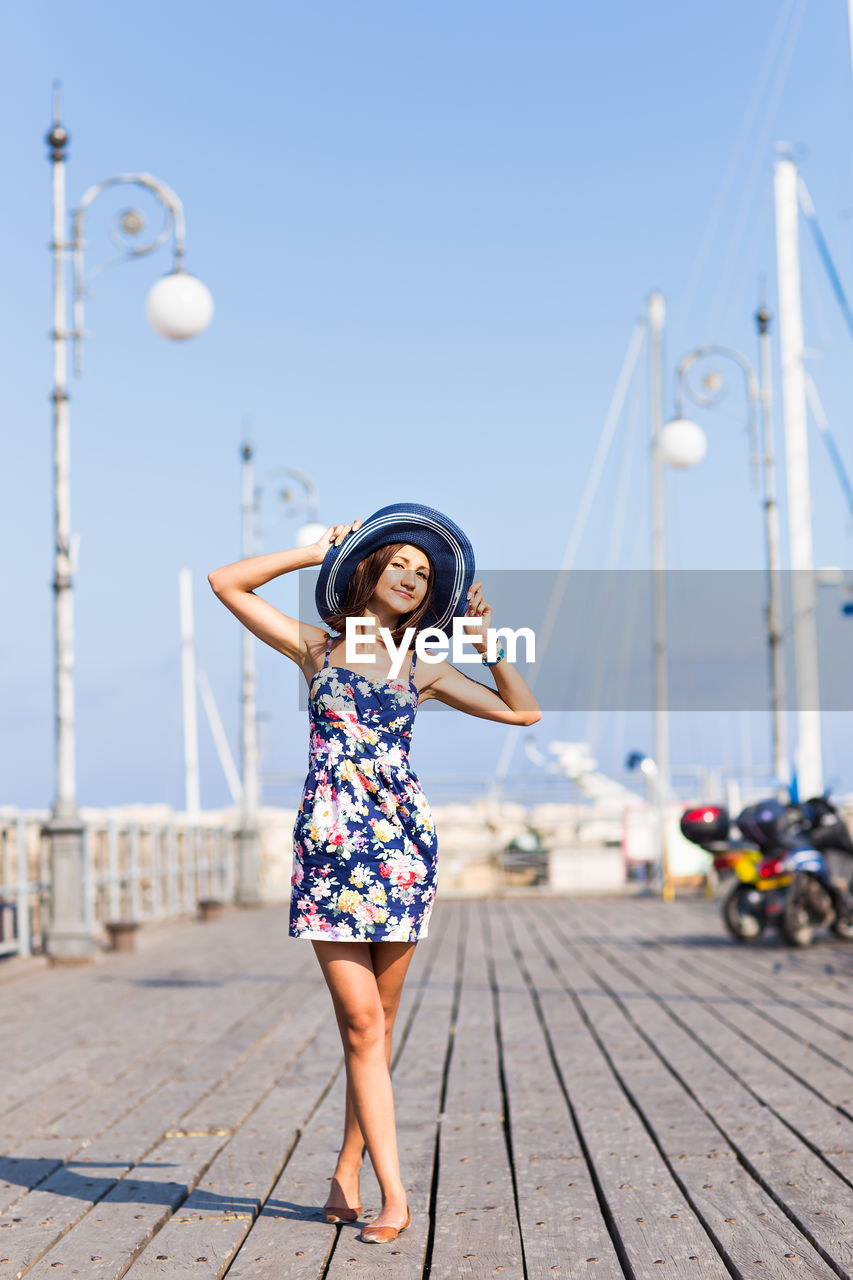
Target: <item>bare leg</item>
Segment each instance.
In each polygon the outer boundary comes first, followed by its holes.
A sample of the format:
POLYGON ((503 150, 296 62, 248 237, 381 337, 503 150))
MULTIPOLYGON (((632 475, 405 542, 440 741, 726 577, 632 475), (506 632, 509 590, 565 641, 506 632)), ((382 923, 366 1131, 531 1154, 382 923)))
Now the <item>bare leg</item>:
MULTIPOLYGON (((390 1067, 393 1029, 405 978, 416 944, 378 941, 369 944, 376 979, 385 1019, 385 1063, 390 1067)), ((359 1202, 359 1174, 363 1157, 364 1139, 353 1104, 351 1090, 347 1082, 344 1137, 334 1174, 327 1208, 348 1206, 355 1207, 359 1202)), ((344 1030, 340 1016, 338 1021, 343 1038, 344 1030)))
POLYGON ((373 943, 319 942, 313 943, 332 997, 347 1062, 347 1087, 345 1133, 326 1207, 332 1208, 358 1205, 358 1178, 365 1142, 379 1180, 384 1206, 375 1220, 378 1225, 399 1225, 405 1213, 405 1193, 400 1180, 389 1068, 393 1026, 405 977, 416 943, 377 942, 373 943))

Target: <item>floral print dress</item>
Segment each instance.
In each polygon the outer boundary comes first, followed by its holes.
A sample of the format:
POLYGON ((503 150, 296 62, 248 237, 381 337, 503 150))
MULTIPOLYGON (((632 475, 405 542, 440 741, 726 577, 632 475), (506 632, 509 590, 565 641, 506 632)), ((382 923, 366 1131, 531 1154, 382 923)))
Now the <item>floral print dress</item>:
POLYGON ((383 940, 408 941, 426 937, 437 881, 437 839, 430 807, 409 761, 409 749, 418 700, 414 679, 415 655, 406 681, 366 676, 328 663, 333 639, 327 638, 324 665, 310 680, 308 699, 310 727, 309 768, 294 829, 289 935, 297 938, 357 941, 383 940))

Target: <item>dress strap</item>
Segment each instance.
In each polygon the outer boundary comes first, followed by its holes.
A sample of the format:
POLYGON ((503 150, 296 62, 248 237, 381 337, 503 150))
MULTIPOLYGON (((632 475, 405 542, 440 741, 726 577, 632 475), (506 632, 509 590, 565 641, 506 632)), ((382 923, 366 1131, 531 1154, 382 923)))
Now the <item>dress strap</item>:
POLYGON ((415 667, 417 655, 415 649, 413 649, 411 665, 410 670, 410 680, 414 680, 415 667))
POLYGON ((324 670, 328 665, 331 647, 333 642, 331 634, 327 639, 325 647, 325 653, 323 666, 324 670))

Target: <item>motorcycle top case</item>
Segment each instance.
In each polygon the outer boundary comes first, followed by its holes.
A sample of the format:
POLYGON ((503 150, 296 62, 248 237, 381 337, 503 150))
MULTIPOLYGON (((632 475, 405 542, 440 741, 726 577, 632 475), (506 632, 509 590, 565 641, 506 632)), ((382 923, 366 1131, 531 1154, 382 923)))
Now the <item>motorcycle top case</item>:
POLYGON ((728 810, 724 806, 706 805, 688 809, 683 814, 680 823, 681 832, 689 841, 700 846, 705 846, 726 840, 729 834, 730 822, 728 810))
POLYGON ((760 849, 767 851, 779 847, 791 849, 801 843, 805 822, 801 811, 795 806, 782 804, 778 799, 770 798, 746 807, 737 817, 736 823, 744 839, 754 842, 760 849))

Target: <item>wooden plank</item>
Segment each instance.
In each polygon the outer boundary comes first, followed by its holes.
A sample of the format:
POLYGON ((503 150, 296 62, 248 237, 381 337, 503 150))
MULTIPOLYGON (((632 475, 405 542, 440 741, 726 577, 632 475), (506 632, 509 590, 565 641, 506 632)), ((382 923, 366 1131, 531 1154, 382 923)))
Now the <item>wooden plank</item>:
MULTIPOLYGON (((285 1087, 281 1083, 216 1159, 191 1196, 143 1252, 127 1274, 136 1280, 144 1276, 170 1275, 187 1270, 200 1277, 220 1277, 245 1240, 260 1209, 265 1203, 267 1218, 293 1226, 291 1215, 281 1215, 280 1186, 274 1185, 301 1132, 293 1127, 294 1117, 302 1117, 302 1129, 312 1129, 312 1113, 319 1104, 322 1109, 324 1171, 329 1167, 328 1150, 343 1130, 343 1092, 327 1103, 324 1090, 341 1076, 342 1054, 338 1029, 325 988, 311 1015, 320 1018, 321 1028, 309 1051, 300 1057, 297 1070, 287 1074, 285 1087)), ((326 1198, 329 1180, 325 1177, 308 1212, 317 1219, 313 1236, 315 1248, 299 1249, 300 1240, 288 1240, 307 1275, 317 1274, 312 1257, 321 1268, 334 1240, 334 1229, 320 1219, 318 1207, 326 1198)), ((256 1233, 247 1247, 253 1255, 249 1274, 260 1275, 265 1264, 264 1245, 256 1233)), ((402 1004, 398 1026, 405 1024, 406 1006, 402 1004)), ((275 1250, 281 1242, 281 1227, 276 1227, 275 1250)), ((244 1263, 240 1260, 229 1274, 233 1277, 244 1263)), ((313 1130, 318 1131, 319 1112, 313 1130)))
MULTIPOLYGON (((420 1280, 424 1267, 430 1227, 430 1208, 445 1062, 449 1043, 452 1010, 458 981, 465 913, 453 902, 436 907, 428 939, 417 947, 429 961, 428 981, 422 989, 412 1024, 392 1071, 401 1171, 412 1216, 412 1226, 389 1246, 380 1248, 352 1240, 353 1233, 340 1235, 325 1280, 340 1280, 352 1276, 359 1280, 420 1280)), ((361 1186, 365 1221, 375 1217, 382 1203, 377 1182, 368 1160, 361 1186)))
POLYGON ((574 991, 626 1088, 664 1155, 670 1171, 722 1253, 738 1274, 749 1274, 755 1265, 767 1266, 774 1277, 801 1277, 804 1264, 810 1276, 829 1278, 835 1275, 765 1190, 738 1164, 736 1155, 723 1132, 673 1076, 663 1056, 628 1020, 627 1007, 615 1001, 612 994, 624 987, 618 971, 595 948, 577 948, 580 959, 574 959, 574 951, 560 954, 559 969, 574 991))
POLYGON ((300 1126, 305 1125, 323 1092, 339 1073, 341 1058, 340 1038, 333 1018, 322 1026, 316 1038, 227 1145, 220 1151, 191 1194, 149 1242, 126 1273, 132 1280, 190 1272, 205 1280, 223 1276, 248 1235, 263 1203, 269 1203, 271 1191, 299 1136, 300 1126))
POLYGON ((490 956, 499 999, 501 1056, 505 1083, 527 1280, 553 1275, 557 1271, 569 1280, 593 1274, 601 1280, 622 1280, 624 1273, 606 1224, 576 1130, 558 1080, 530 994, 512 948, 523 938, 507 936, 507 916, 516 909, 499 903, 489 908, 490 956))
POLYGON ((503 1109, 493 1009, 480 913, 468 910, 463 978, 450 1061, 439 1143, 438 1191, 436 1200, 431 1275, 460 1277, 490 1275, 500 1268, 512 1275, 523 1274, 521 1242, 503 1125, 503 1109))
MULTIPOLYGON (((783 965, 778 964, 778 972, 768 971, 761 963, 761 956, 751 949, 747 961, 750 978, 748 988, 743 987, 744 960, 741 948, 737 955, 732 948, 713 952, 706 948, 695 948, 685 960, 690 969, 736 993, 759 1012, 760 1016, 803 1038, 814 1047, 844 1065, 853 1055, 853 1008, 828 1001, 820 996, 814 999, 814 992, 821 989, 821 984, 800 981, 788 986, 783 965)), ((672 953, 676 949, 663 946, 672 953)), ((679 952, 684 960, 682 947, 679 952)))
MULTIPOLYGON (((21 1197, 10 1212, 0 1219, 0 1228, 12 1228, 9 1235, 2 1233, 5 1246, 3 1255, 32 1261, 47 1251, 51 1266, 64 1264, 64 1258, 55 1256, 53 1248, 68 1229, 79 1223, 76 1239, 87 1240, 90 1227, 80 1219, 97 1203, 98 1209, 113 1218, 112 1204, 124 1202, 121 1179, 132 1185, 141 1168, 149 1178, 148 1171, 165 1145, 166 1155, 170 1155, 169 1143, 177 1143, 181 1156, 187 1160, 186 1174, 187 1186, 169 1189, 164 1202, 170 1211, 185 1199, 188 1186, 194 1185, 214 1154, 228 1141, 229 1129, 220 1126, 207 1133, 184 1126, 180 1131, 147 1153, 136 1168, 99 1155, 97 1142, 87 1149, 85 1158, 63 1166, 37 1189, 21 1197), (200 1151, 190 1151, 190 1145, 200 1139, 200 1151)), ((120 1221, 127 1219, 121 1247, 132 1253, 166 1220, 164 1216, 151 1210, 132 1220, 143 1223, 139 1237, 126 1213, 118 1215, 120 1221)), ((103 1242, 97 1247, 105 1267, 122 1255, 106 1251, 103 1242)), ((267 1087, 264 1075, 258 1082, 259 1089, 267 1087)), ((290 1105, 295 1101, 295 1089, 289 1096, 290 1105)), ((303 1095, 306 1082, 304 1078, 299 1084, 303 1095)), ((311 1026, 303 1019, 303 1032, 311 1026)), ((148 1188, 142 1188, 142 1196, 146 1198, 148 1188)), ((143 1136, 143 1145, 150 1145, 143 1136)))
POLYGON ((819 1150, 842 1175, 853 1178, 853 1119, 837 1108, 853 1106, 853 1079, 846 1071, 831 1064, 768 1023, 761 1026, 760 1041, 755 1036, 755 1018, 736 1000, 726 995, 714 984, 692 974, 683 963, 676 965, 666 951, 656 951, 644 958, 644 967, 654 972, 673 994, 668 1000, 678 1002, 683 1015, 703 1041, 712 1046, 724 1061, 737 1062, 738 1077, 803 1139, 819 1150), (806 1078, 813 1083, 813 1089, 801 1082, 806 1078))
MULTIPOLYGON (((736 991, 741 989, 745 963, 750 974, 749 993, 760 992, 768 996, 772 1005, 778 1001, 782 1010, 797 1008, 800 1015, 842 1036, 846 1056, 850 1056, 853 1001, 850 976, 842 977, 833 948, 843 949, 845 944, 834 940, 804 952, 783 947, 772 933, 756 946, 745 947, 730 940, 718 918, 719 906, 715 903, 700 903, 678 901, 675 918, 663 916, 665 931, 654 926, 661 923, 661 904, 656 904, 652 911, 638 913, 634 940, 653 939, 657 945, 677 950, 693 965, 699 965, 707 976, 728 982, 736 991), (713 909, 721 933, 715 945, 702 945, 701 937, 694 940, 687 932, 687 942, 669 937, 675 924, 691 926, 694 921, 697 929, 706 923, 708 909, 713 909), (813 968, 806 963, 806 956, 814 960, 813 968)), ((827 1039, 821 1043, 832 1053, 832 1039, 827 1039)))
MULTIPOLYGON (((184 1117, 211 1091, 253 1054, 270 1030, 270 1023, 279 1017, 287 1017, 296 1030, 299 1020, 298 1008, 305 995, 302 985, 290 991, 286 990, 276 999, 265 1001, 246 1016, 232 1023, 169 1079, 118 1117, 87 1149, 87 1154, 95 1149, 106 1158, 123 1159, 128 1151, 134 1159, 167 1130, 182 1127, 184 1117)), ((297 1032, 294 1049, 312 1033, 309 1023, 308 1035, 297 1032)), ((238 1006, 229 1000, 228 1021, 232 1018, 238 1006)), ((55 1126, 53 1131, 64 1132, 64 1126, 55 1126)))
POLYGON ((181 1116, 181 1126, 188 1129, 203 1130, 216 1128, 237 1129, 257 1106, 259 1099, 280 1077, 284 1066, 292 1060, 295 1050, 317 1035, 332 1013, 331 1002, 321 981, 313 987, 313 999, 307 1004, 302 993, 293 988, 288 992, 287 1007, 279 1012, 277 1021, 252 1048, 251 1056, 245 1059, 198 1102, 181 1116))
POLYGON ((356 1228, 348 1224, 340 1229, 325 1222, 320 1209, 328 1193, 330 1170, 333 1166, 343 1127, 344 1111, 343 1105, 344 1083, 339 1037, 336 1046, 339 1069, 332 1090, 301 1130, 296 1146, 244 1240, 228 1274, 236 1280, 287 1280, 301 1276, 314 1280, 323 1273, 340 1231, 352 1234, 356 1228))
POLYGON ((436 911, 427 944, 419 943, 404 989, 404 1000, 417 1009, 399 1059, 394 1064, 393 1079, 401 1166, 412 1206, 412 1227, 392 1246, 380 1249, 355 1240, 363 1222, 370 1217, 370 1204, 378 1205, 376 1184, 367 1158, 363 1167, 360 1190, 365 1211, 357 1224, 328 1225, 320 1212, 328 1194, 329 1180, 343 1132, 345 1087, 343 1072, 301 1133, 297 1145, 229 1271, 229 1280, 312 1280, 323 1272, 331 1280, 342 1273, 356 1277, 393 1276, 401 1280, 421 1275, 430 1179, 422 1177, 417 1162, 418 1148, 426 1144, 429 1160, 434 1145, 436 1098, 440 1086, 442 1054, 434 1051, 446 1041, 455 961, 455 927, 440 939, 438 927, 447 911, 436 911), (426 967, 426 985, 417 999, 415 966, 426 967), (432 1126, 425 1136, 419 1131, 429 1113, 432 1094, 432 1126), (435 951, 428 957, 420 949, 431 944, 435 951), (413 1098, 413 1085, 420 1093, 413 1098))
MULTIPOLYGON (((126 1111, 128 1098, 135 1096, 142 1082, 156 1081, 156 1054, 164 1050, 171 1074, 176 1054, 168 1041, 158 1046, 147 1007, 151 999, 151 992, 144 992, 143 1007, 131 996, 110 1006, 100 1005, 100 1016, 94 1028, 95 1054, 104 1038, 103 1029, 108 1026, 111 1040, 124 1044, 106 1074, 102 1070, 88 1085, 86 1079, 56 1082, 46 1091, 0 1121, 1 1139, 7 1152, 13 1150, 47 1128, 58 1137, 78 1134, 88 1140, 117 1117, 114 1100, 126 1111), (126 1010, 136 1033, 128 1036, 124 1015, 126 1010), (154 1043, 144 1050, 146 1027, 154 1043)), ((238 1036, 240 1027, 248 1027, 247 1019, 254 1012, 259 1030, 249 1032, 250 1040, 257 1039, 272 1020, 278 1007, 294 1009, 292 984, 280 987, 273 997, 260 998, 250 987, 252 1009, 246 1010, 246 995, 237 983, 229 991, 226 998, 215 1000, 215 991, 209 991, 207 1016, 200 1034, 188 1025, 168 1027, 187 1047, 183 1055, 186 1062, 210 1045, 220 1030, 231 1024, 238 1036)), ((93 979, 84 975, 80 980, 86 985, 93 979)))
POLYGON ((42 1179, 39 1187, 29 1192, 19 1206, 0 1216, 0 1277, 17 1277, 22 1275, 92 1209, 132 1167, 111 1162, 86 1164, 73 1161, 67 1165, 53 1164, 54 1171, 42 1179))
MULTIPOLYGON (((663 1269, 714 1280, 719 1275, 853 1275, 853 1212, 850 1119, 837 1109, 852 1073, 832 1049, 845 1042, 842 1005, 797 985, 828 978, 813 956, 786 989, 786 1006, 774 999, 770 949, 753 972, 745 949, 719 963, 713 914, 685 904, 543 901, 532 905, 440 902, 429 941, 417 950, 404 993, 393 1079, 402 1164, 413 1215, 412 1228, 381 1250, 355 1241, 360 1224, 332 1227, 319 1216, 344 1119, 340 1045, 325 986, 310 948, 283 946, 274 971, 268 956, 280 943, 283 913, 235 914, 224 932, 185 925, 161 952, 109 958, 101 975, 54 983, 49 972, 26 980, 30 1024, 56 1014, 63 1068, 52 1076, 44 1032, 27 1040, 37 1089, 14 1084, 15 1107, 47 1092, 52 1079, 69 1086, 47 1127, 23 1139, 5 1167, 16 1206, 0 1222, 0 1276, 77 1273, 87 1279, 192 1273, 204 1280, 320 1280, 419 1280, 429 1262, 433 1277, 538 1274, 659 1276, 663 1269), (456 1028, 450 1028, 459 937, 466 950, 456 1028), (93 1032, 62 1018, 98 1006, 99 1058, 93 1032), (738 997, 735 969, 748 999, 722 1002, 714 984, 725 972, 738 997), (497 1212, 510 1219, 506 1238, 490 1227, 497 1212), (591 1238, 608 1242, 611 1254, 584 1252, 591 1238), (515 1160, 515 1189, 507 1155, 504 1113, 515 1160), (152 1033, 147 1064, 139 1057, 146 1025, 152 1033), (440 1109, 446 1051, 451 1047, 443 1114, 440 1109), (320 1031, 309 1046, 306 1009, 320 1031), (682 1256, 694 1239, 702 1245, 695 1258, 682 1256), (117 1032, 129 1048, 124 1070, 117 1032), (723 1266, 703 1223, 729 1262, 723 1266)), ((368 1160, 361 1180, 366 1219, 379 1203, 368 1160)))
MULTIPOLYGON (((726 1056, 712 1052, 693 1032, 691 1024, 696 1001, 668 998, 657 975, 622 948, 601 947, 620 974, 620 991, 638 993, 628 1008, 651 1042, 655 1044, 671 1070, 720 1129, 739 1161, 787 1213, 804 1237, 826 1258, 831 1258, 844 1275, 853 1268, 853 1242, 850 1187, 804 1144, 734 1075, 734 1063, 740 1063, 735 1045, 726 1056)), ((666 1146, 673 1158, 682 1154, 677 1131, 666 1146)), ((551 922, 556 932, 561 932, 563 922, 551 922)), ((564 935, 563 944, 573 946, 564 935)))
MULTIPOLYGON (((136 1072, 130 1073, 100 1092, 86 1104, 65 1117, 50 1131, 35 1135, 0 1158, 0 1214, 14 1209, 31 1190, 44 1187, 51 1175, 78 1152, 90 1159, 92 1154, 84 1149, 107 1128, 139 1103, 140 1097, 152 1093, 185 1067, 190 1059, 187 1046, 167 1044, 157 1057, 140 1065, 136 1072)), ((125 1171, 134 1163, 132 1159, 123 1162, 125 1171)), ((192 1049, 193 1058, 200 1052, 196 1047, 192 1049)), ((21 1216, 15 1208, 13 1216, 21 1216)), ((108 1166, 116 1163, 107 1159, 108 1166)))
MULTIPOLYGON (((282 1069, 282 1064, 305 1046, 312 1033, 310 1017, 306 1020, 303 991, 298 983, 290 983, 274 999, 262 999, 247 1013, 239 1014, 240 993, 237 984, 227 1001, 220 1001, 213 1028, 223 1021, 232 1025, 208 1046, 190 1045, 193 1056, 202 1058, 175 1073, 159 1088, 127 1109, 127 1098, 122 1104, 125 1112, 94 1142, 85 1142, 85 1159, 80 1161, 86 1186, 80 1199, 70 1198, 67 1184, 70 1166, 61 1167, 53 1177, 41 1182, 40 1188, 16 1198, 15 1207, 0 1224, 11 1229, 31 1257, 34 1246, 41 1251, 68 1229, 95 1200, 122 1198, 121 1186, 110 1191, 98 1174, 99 1168, 109 1168, 112 1183, 123 1177, 132 1184, 134 1163, 140 1161, 145 1169, 154 1157, 149 1149, 159 1142, 168 1126, 178 1130, 175 1139, 214 1138, 216 1150, 228 1139, 229 1125, 207 1126, 211 1133, 179 1125, 183 1114, 228 1074, 241 1088, 236 1112, 243 1113, 253 1089, 256 1104, 282 1069)), ((202 1143, 202 1169, 190 1164, 188 1175, 193 1183, 210 1161, 210 1154, 202 1143)), ((295 970, 300 975, 314 972, 302 961, 295 970)), ((147 1229, 155 1230, 161 1220, 156 1216, 152 1224, 143 1214, 147 1229)), ((186 1186, 177 1193, 176 1204, 186 1196, 186 1186)), ((225 1119, 235 1124, 235 1105, 225 1119)), ((80 1137, 76 1133, 70 1141, 79 1149, 80 1137)), ((184 1059, 188 1046, 178 1046, 184 1059)), ((58 1135, 50 1136, 55 1150, 58 1135)))
MULTIPOLYGON (((91 966, 78 969, 50 968, 11 990, 0 990, 0 1015, 19 1048, 15 1059, 22 1072, 49 1065, 53 1057, 84 1041, 98 1041, 101 1023, 92 1012, 114 1004, 112 1028, 138 1041, 140 1048, 145 1046, 144 1030, 155 1041, 158 1029, 175 1011, 184 1025, 192 1024, 194 1008, 198 1008, 198 992, 191 981, 181 981, 179 975, 163 974, 147 994, 147 1014, 143 1028, 133 1015, 146 995, 137 978, 143 969, 152 980, 152 956, 97 953, 91 966), (33 999, 37 998, 43 1017, 35 1021, 30 1013, 33 999), (121 999, 131 991, 134 999, 121 999)), ((172 956, 179 964, 187 945, 172 937, 162 954, 172 956)), ((199 959, 190 950, 188 969, 191 974, 199 959)), ((195 931, 184 923, 183 927, 192 935, 195 931)))
MULTIPOLYGON (((29 1068, 15 1056, 14 1073, 10 1070, 0 1100, 0 1133, 9 1134, 8 1122, 26 1105, 45 1106, 60 1090, 64 1093, 76 1086, 81 1089, 90 1080, 94 1086, 110 1080, 129 1065, 127 1047, 88 1042, 71 1044, 51 1059, 29 1068)), ((14 1043, 14 1030, 4 1026, 4 1042, 14 1043)))
POLYGON ((170 1127, 179 1127, 182 1113, 252 1051, 267 1022, 279 1010, 290 1008, 293 1017, 299 1004, 298 995, 284 991, 278 1002, 265 1002, 241 1017, 234 1006, 228 1010, 226 1019, 212 1020, 211 1032, 220 1022, 237 1014, 237 1020, 223 1033, 204 1046, 167 1045, 158 1063, 145 1062, 93 1097, 86 1105, 65 1113, 34 1141, 33 1137, 13 1150, 20 1151, 24 1161, 12 1153, 0 1162, 0 1172, 5 1180, 0 1188, 0 1205, 6 1209, 17 1203, 27 1188, 39 1185, 38 1173, 49 1176, 58 1159, 67 1160, 84 1147, 87 1159, 131 1166, 170 1127), (33 1158, 46 1164, 32 1166, 33 1158))
MULTIPOLYGON (((151 1058, 142 1060, 133 1069, 103 1088, 82 1105, 68 1110, 60 1091, 53 1106, 60 1118, 47 1123, 41 1131, 6 1147, 7 1154, 0 1158, 0 1211, 11 1208, 27 1190, 36 1186, 64 1161, 70 1159, 83 1146, 90 1145, 86 1155, 91 1158, 91 1141, 139 1107, 141 1102, 174 1079, 182 1069, 191 1068, 192 1061, 207 1053, 210 1061, 226 1064, 228 1039, 241 1023, 265 1008, 262 1001, 256 1009, 241 1013, 238 1006, 228 1009, 224 1006, 210 1021, 208 1043, 165 1043, 151 1058), (237 1019, 224 1034, 217 1036, 219 1025, 233 1017, 237 1019)), ((143 1147, 119 1161, 129 1167, 143 1154, 143 1147)), ((105 1010, 101 1026, 110 1024, 105 1010)), ((111 1154, 105 1157, 108 1163, 115 1156, 111 1154)))
MULTIPOLYGON (((128 1262, 184 1199, 225 1140, 223 1136, 204 1135, 188 1138, 168 1138, 149 1153, 145 1160, 136 1165, 35 1263, 27 1273, 28 1280, 40 1280, 56 1276, 60 1267, 67 1276, 75 1272, 89 1280, 113 1280, 124 1273, 128 1262)), ((28 1224, 31 1231, 39 1225, 30 1220, 28 1224)), ((53 1234, 55 1224, 51 1222, 46 1230, 53 1234)))
MULTIPOLYGON (((283 980, 280 963, 271 968, 270 959, 281 951, 282 926, 286 937, 286 905, 230 911, 218 922, 201 925, 187 920, 149 925, 141 934, 137 953, 98 952, 91 966, 80 968, 50 968, 0 990, 0 1011, 5 1031, 15 1036, 17 1068, 24 1073, 83 1042, 103 1043, 102 1015, 107 1007, 111 1010, 110 1029, 129 1042, 129 1058, 134 1061, 162 1038, 206 1039, 206 1025, 214 1018, 224 996, 229 998, 235 986, 242 988, 242 1005, 262 1004, 263 988, 280 990, 283 980), (41 1017, 35 1020, 31 1015, 33 998, 38 1000, 41 1017)), ((302 954, 295 958, 303 968, 309 957, 302 954)))
MULTIPOLYGON (((7 1074, 0 1103, 0 1127, 9 1132, 8 1123, 14 1110, 40 1096, 49 1102, 51 1093, 60 1093, 75 1083, 82 1084, 81 1077, 90 1078, 95 1086, 110 1079, 145 1056, 155 1052, 160 1045, 155 1026, 148 1027, 148 1037, 139 1023, 138 1007, 129 1002, 114 1008, 104 1004, 102 993, 88 988, 88 999, 77 1014, 73 1035, 51 1037, 52 1008, 37 1001, 41 1016, 37 1020, 43 1049, 49 1056, 36 1064, 28 1062, 25 1054, 16 1052, 14 1071, 7 1074), (109 1037, 103 1034, 103 1016, 109 1007, 109 1037), (99 1007, 100 1017, 93 1020, 92 1009, 99 1007)), ((15 1032, 4 1024, 4 1035, 13 1042, 15 1032)))
MULTIPOLYGON (((774 967, 782 970, 784 958, 802 954, 778 947, 769 951, 763 946, 744 948, 721 938, 718 946, 705 946, 687 934, 680 938, 667 937, 688 919, 697 917, 696 904, 668 907, 652 902, 638 913, 631 945, 637 949, 650 942, 658 956, 669 955, 673 968, 702 975, 730 1000, 749 1006, 763 1020, 790 1036, 799 1038, 849 1073, 853 1027, 849 1008, 812 996, 777 975, 772 983, 761 981, 766 970, 760 966, 775 954, 774 967), (666 928, 655 927, 662 921, 666 928), (744 982, 745 971, 750 979, 744 982)), ((610 916, 604 927, 614 939, 619 936, 611 930, 615 920, 610 916)))
MULTIPOLYGON (((111 1089, 124 1099, 133 1095, 133 1060, 126 1048, 108 1051, 97 1046, 81 1045, 69 1051, 66 1060, 69 1072, 49 1083, 0 1119, 0 1142, 5 1150, 14 1150, 45 1129, 53 1130, 69 1115, 79 1115, 97 1098, 96 1109, 111 1089)), ((156 1056, 136 1064, 136 1073, 156 1073, 156 1056)), ((174 1062, 176 1056, 174 1047, 168 1046, 166 1057, 174 1062)), ((188 1057, 185 1049, 182 1057, 188 1057)))
POLYGON ((730 1275, 711 1240, 676 1182, 614 1074, 575 1002, 567 994, 559 975, 533 943, 545 908, 536 907, 531 926, 526 911, 523 926, 531 931, 522 949, 529 978, 536 992, 565 1090, 571 1102, 590 1166, 632 1273, 639 1279, 660 1274, 659 1267, 666 1266, 669 1274, 696 1277, 698 1263, 702 1280, 722 1280, 730 1275))
MULTIPOLYGON (((430 937, 417 947, 428 978, 419 992, 408 1033, 394 1061, 392 1074, 400 1167, 412 1216, 412 1226, 387 1249, 352 1241, 353 1232, 340 1235, 325 1280, 342 1280, 342 1276, 371 1280, 420 1280, 424 1264, 430 1225, 430 1207, 437 1133, 453 1003, 459 975, 460 946, 463 918, 455 903, 437 906, 430 927, 430 937)), ((382 1195, 368 1159, 362 1177, 363 1220, 370 1221, 379 1211, 382 1195)), ((406 980, 411 999, 415 988, 406 980)))
MULTIPOLYGON (((804 950, 792 949, 782 944, 775 929, 768 929, 759 945, 746 947, 730 938, 720 917, 720 902, 681 896, 674 904, 664 904, 657 900, 638 900, 638 909, 633 925, 627 925, 634 938, 646 937, 660 944, 687 946, 691 955, 699 954, 709 962, 728 964, 737 970, 746 959, 751 975, 763 975, 777 988, 799 990, 812 996, 815 1003, 848 1011, 853 1009, 853 958, 845 944, 828 935, 819 938, 813 947, 804 950)), ((616 923, 615 914, 609 914, 608 924, 616 923)))
MULTIPOLYGON (((684 987, 702 994, 708 1005, 746 1037, 752 1039, 767 1053, 783 1063, 787 1069, 813 1084, 833 1105, 849 1107, 853 1099, 853 1071, 850 1066, 853 1056, 853 1038, 808 1016, 796 1002, 782 1003, 758 992, 750 970, 748 983, 743 983, 744 971, 741 965, 735 981, 735 973, 715 972, 665 947, 658 950, 658 959, 668 961, 671 973, 676 971, 684 987)), ((848 1019, 848 1026, 853 1026, 853 1019, 848 1019)))

